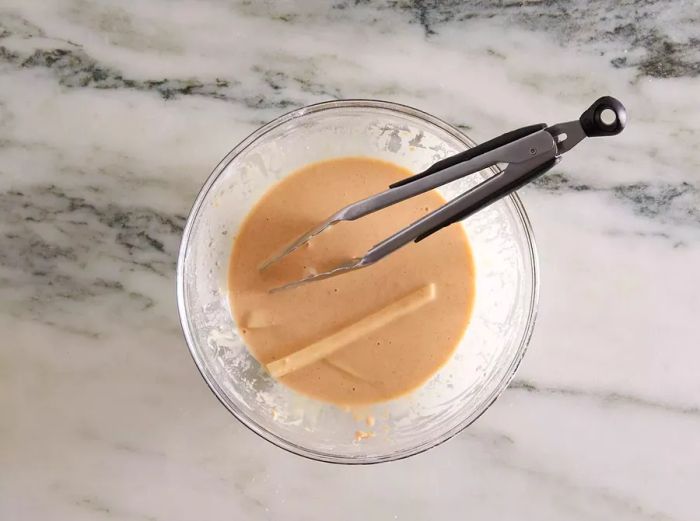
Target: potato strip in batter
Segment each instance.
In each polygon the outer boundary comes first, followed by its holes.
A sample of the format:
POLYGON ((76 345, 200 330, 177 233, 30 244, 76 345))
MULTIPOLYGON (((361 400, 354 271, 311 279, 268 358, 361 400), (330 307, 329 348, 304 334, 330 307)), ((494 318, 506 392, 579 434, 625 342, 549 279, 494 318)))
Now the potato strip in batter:
POLYGON ((407 295, 379 310, 300 350, 270 363, 266 367, 272 376, 278 378, 290 373, 296 371, 325 358, 343 347, 373 332, 391 322, 415 311, 424 305, 434 300, 436 295, 435 284, 429 284, 407 295))

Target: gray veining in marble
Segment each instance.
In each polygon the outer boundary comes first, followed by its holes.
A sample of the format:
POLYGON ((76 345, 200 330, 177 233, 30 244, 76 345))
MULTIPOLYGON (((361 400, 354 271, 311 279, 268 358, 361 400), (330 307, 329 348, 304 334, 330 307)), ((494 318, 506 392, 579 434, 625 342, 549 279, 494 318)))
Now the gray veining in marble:
POLYGON ((159 520, 224 519, 538 519, 695 520, 699 515, 695 496, 700 485, 700 146, 700 4, 695 0, 467 2, 454 1, 252 2, 223 1, 5 0, 0 7, 0 445, 0 520, 92 519, 159 520), (623 98, 631 115, 628 128, 620 138, 585 146, 521 194, 536 230, 543 278, 539 318, 529 351, 512 386, 474 426, 439 448, 406 461, 367 468, 345 468, 309 462, 275 449, 242 428, 216 401, 198 375, 180 333, 174 300, 174 270, 180 235, 197 190, 221 157, 257 126, 301 105, 337 98, 370 97, 410 104, 457 125, 478 142, 523 124, 572 118, 602 93, 623 98))

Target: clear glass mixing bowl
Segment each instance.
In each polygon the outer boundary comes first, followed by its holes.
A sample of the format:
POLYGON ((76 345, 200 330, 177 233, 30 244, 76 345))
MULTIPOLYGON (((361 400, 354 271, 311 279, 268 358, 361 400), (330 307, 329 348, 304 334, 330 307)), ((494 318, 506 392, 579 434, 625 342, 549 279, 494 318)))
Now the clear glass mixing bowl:
MULTIPOLYGON (((452 359, 424 387, 405 397, 368 408, 359 415, 301 396, 270 377, 248 352, 230 312, 227 294, 227 269, 232 243, 247 212, 270 186, 307 163, 342 156, 370 156, 392 161, 417 173, 440 159, 475 145, 471 140, 455 128, 430 115, 406 106, 380 101, 350 100, 321 103, 291 112, 262 127, 236 146, 214 170, 198 195, 184 229, 177 267, 177 294, 180 319, 188 347, 204 379, 225 407, 249 429, 276 445, 297 454, 321 461, 356 464, 375 463, 400 459, 426 450, 447 440, 476 420, 507 386, 523 356, 533 328, 538 297, 538 264, 530 222, 517 196, 511 195, 462 222, 471 242, 476 266, 476 296, 471 321, 452 359), (356 442, 355 430, 372 431, 373 436, 356 442), (361 421, 370 414, 376 422, 370 429, 361 421)), ((438 189, 449 200, 494 172, 482 172, 438 189)))

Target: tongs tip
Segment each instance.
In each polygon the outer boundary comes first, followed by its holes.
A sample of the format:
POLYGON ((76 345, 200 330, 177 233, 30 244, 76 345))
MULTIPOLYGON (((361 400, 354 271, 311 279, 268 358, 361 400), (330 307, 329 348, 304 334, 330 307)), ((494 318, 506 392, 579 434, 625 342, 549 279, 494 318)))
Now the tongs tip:
POLYGON ((343 262, 324 272, 310 275, 298 280, 272 288, 268 292, 272 294, 280 292, 284 290, 293 289, 310 282, 326 279, 332 277, 367 266, 369 264, 364 257, 355 257, 347 261, 343 262))
POLYGON ((338 222, 340 221, 335 216, 332 218, 327 220, 306 232, 280 251, 262 262, 258 267, 259 272, 264 271, 294 251, 308 243, 312 239, 320 234, 338 222))

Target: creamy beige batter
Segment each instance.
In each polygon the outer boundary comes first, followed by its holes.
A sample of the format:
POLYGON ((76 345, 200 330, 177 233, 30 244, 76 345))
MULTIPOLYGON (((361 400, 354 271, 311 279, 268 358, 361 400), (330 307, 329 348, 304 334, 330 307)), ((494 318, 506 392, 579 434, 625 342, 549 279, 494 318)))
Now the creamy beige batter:
POLYGON ((343 347, 324 359, 281 377, 283 383, 306 395, 343 406, 361 405, 384 401, 406 394, 423 384, 450 358, 468 323, 474 296, 474 266, 469 245, 462 226, 450 226, 417 244, 412 243, 368 268, 272 294, 268 290, 316 271, 323 271, 342 260, 362 254, 373 245, 446 201, 435 191, 418 196, 353 222, 338 224, 265 271, 259 272, 259 265, 294 239, 345 205, 386 189, 390 184, 413 173, 392 163, 364 157, 346 157, 311 164, 288 176, 269 190, 248 214, 235 239, 229 267, 229 293, 233 314, 249 350, 257 360, 266 365, 322 339, 427 284, 435 284, 436 298, 423 307, 343 347))

